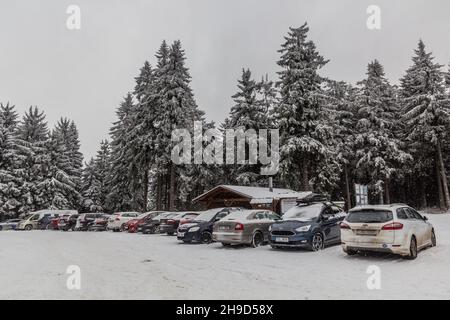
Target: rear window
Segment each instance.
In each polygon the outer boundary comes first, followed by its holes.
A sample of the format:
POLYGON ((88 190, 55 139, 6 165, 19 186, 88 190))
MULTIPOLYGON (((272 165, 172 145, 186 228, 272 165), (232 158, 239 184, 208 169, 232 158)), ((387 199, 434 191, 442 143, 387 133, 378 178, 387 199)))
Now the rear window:
POLYGON ((353 223, 382 223, 390 221, 393 219, 393 215, 391 211, 379 210, 362 210, 358 211, 351 211, 348 215, 346 219, 348 222, 353 223))

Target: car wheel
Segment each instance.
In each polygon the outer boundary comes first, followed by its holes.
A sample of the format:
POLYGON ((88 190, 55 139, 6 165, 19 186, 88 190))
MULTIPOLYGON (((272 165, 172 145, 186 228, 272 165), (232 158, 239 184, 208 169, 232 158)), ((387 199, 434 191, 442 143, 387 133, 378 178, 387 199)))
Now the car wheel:
POLYGON ((25 230, 29 231, 33 229, 33 226, 31 225, 26 225, 25 228, 25 230))
POLYGON ((1 227, 0 225, 0 231, 4 230, 3 229, 2 225, 1 227))
POLYGON ((311 249, 314 251, 318 251, 323 249, 324 247, 324 241, 323 236, 322 234, 317 232, 313 236, 311 244, 311 249))
POLYGON ((148 233, 151 234, 155 234, 156 232, 157 227, 156 226, 152 226, 149 231, 148 233))
POLYGON ((410 244, 410 251, 409 256, 406 257, 410 260, 413 260, 417 258, 417 243, 415 238, 414 235, 411 239, 410 244))
POLYGON ((434 247, 435 247, 437 243, 436 238, 435 232, 433 228, 431 235, 431 246, 434 247))
POLYGON ((264 240, 263 236, 260 232, 256 232, 253 236, 251 246, 255 248, 261 246, 264 240))
POLYGON ((201 239, 203 243, 208 244, 212 242, 212 236, 210 232, 206 231, 202 233, 201 238, 201 239))
POLYGON ((120 227, 120 231, 123 232, 125 231, 125 224, 122 224, 120 227))

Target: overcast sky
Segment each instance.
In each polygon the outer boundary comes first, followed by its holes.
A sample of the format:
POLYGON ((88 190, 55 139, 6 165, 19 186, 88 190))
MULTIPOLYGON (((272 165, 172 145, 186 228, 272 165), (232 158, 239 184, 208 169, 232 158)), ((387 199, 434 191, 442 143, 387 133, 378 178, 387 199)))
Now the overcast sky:
POLYGON ((306 20, 310 27, 310 37, 316 44, 321 54, 331 60, 321 73, 334 79, 354 82, 363 79, 367 63, 375 57, 381 61, 390 80, 395 84, 410 64, 410 59, 419 39, 423 39, 429 50, 432 50, 440 63, 447 64, 450 60, 450 22, 449 18, 450 4, 448 0, 419 1, 405 0, 386 1, 338 0, 152 0, 0 0, 0 101, 13 103, 21 113, 31 105, 36 105, 45 111, 50 128, 60 116, 74 119, 79 129, 84 157, 94 156, 100 141, 108 136, 109 127, 115 119, 115 110, 124 95, 134 87, 134 78, 145 60, 155 63, 154 54, 164 38, 169 42, 180 39, 186 52, 188 65, 192 76, 192 85, 199 107, 206 111, 207 119, 219 122, 226 116, 232 104, 231 96, 236 90, 236 83, 243 67, 250 68, 257 80, 266 73, 274 79, 278 70, 276 63, 279 56, 277 52, 289 26, 301 26, 306 20), (381 7, 381 30, 369 30, 366 25, 367 16, 366 9, 371 3, 381 7), (81 30, 68 30, 66 9, 73 3, 81 8, 81 30))

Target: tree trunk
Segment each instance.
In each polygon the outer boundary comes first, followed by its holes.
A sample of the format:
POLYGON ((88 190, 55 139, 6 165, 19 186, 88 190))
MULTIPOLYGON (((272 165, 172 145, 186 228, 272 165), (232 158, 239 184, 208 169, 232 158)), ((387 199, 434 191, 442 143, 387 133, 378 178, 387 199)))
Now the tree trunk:
POLYGON ((348 173, 348 169, 347 164, 344 169, 345 179, 346 187, 346 191, 347 203, 346 210, 348 210, 352 208, 352 203, 351 198, 350 187, 348 173))
POLYGON ((158 173, 157 176, 156 196, 156 209, 157 211, 161 211, 162 209, 162 181, 162 177, 160 173, 158 173))
POLYGON ((427 208, 428 207, 426 194, 425 183, 424 184, 423 178, 419 178, 419 182, 420 198, 420 205, 421 209, 427 208))
POLYGON ((445 202, 443 192, 441 177, 439 166, 438 156, 437 158, 436 156, 436 166, 435 164, 436 172, 436 177, 438 192, 438 203, 441 210, 444 210, 445 208, 445 202))
POLYGON ((148 202, 148 187, 149 181, 148 183, 149 178, 148 174, 148 170, 146 169, 144 173, 143 184, 144 182, 143 195, 143 212, 147 212, 148 202))
POLYGON ((441 143, 442 142, 438 141, 437 146, 439 169, 441 176, 442 183, 442 187, 444 199, 445 209, 448 209, 450 205, 450 196, 449 192, 448 185, 447 177, 442 155, 441 143))
POLYGON ((391 203, 390 196, 390 180, 388 177, 385 182, 385 202, 386 204, 390 204, 391 203))
POLYGON ((169 197, 169 211, 175 211, 175 199, 176 195, 175 188, 175 166, 172 164, 170 167, 170 178, 169 197))
POLYGON ((379 204, 383 205, 384 203, 384 201, 383 192, 384 194, 383 190, 379 192, 379 204))
POLYGON ((310 191, 311 189, 309 183, 308 163, 308 162, 306 158, 303 158, 302 163, 302 190, 300 191, 310 191))

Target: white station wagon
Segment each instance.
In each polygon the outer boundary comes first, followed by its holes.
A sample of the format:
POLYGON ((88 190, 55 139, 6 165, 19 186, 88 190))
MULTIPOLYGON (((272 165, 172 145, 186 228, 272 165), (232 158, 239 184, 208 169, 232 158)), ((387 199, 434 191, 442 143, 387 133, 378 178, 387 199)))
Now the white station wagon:
POLYGON ((419 250, 428 247, 436 246, 436 238, 434 228, 427 218, 412 208, 404 204, 361 206, 350 209, 348 215, 341 224, 341 239, 343 251, 352 256, 360 251, 374 251, 387 252, 401 255, 410 259, 415 259, 419 250))

